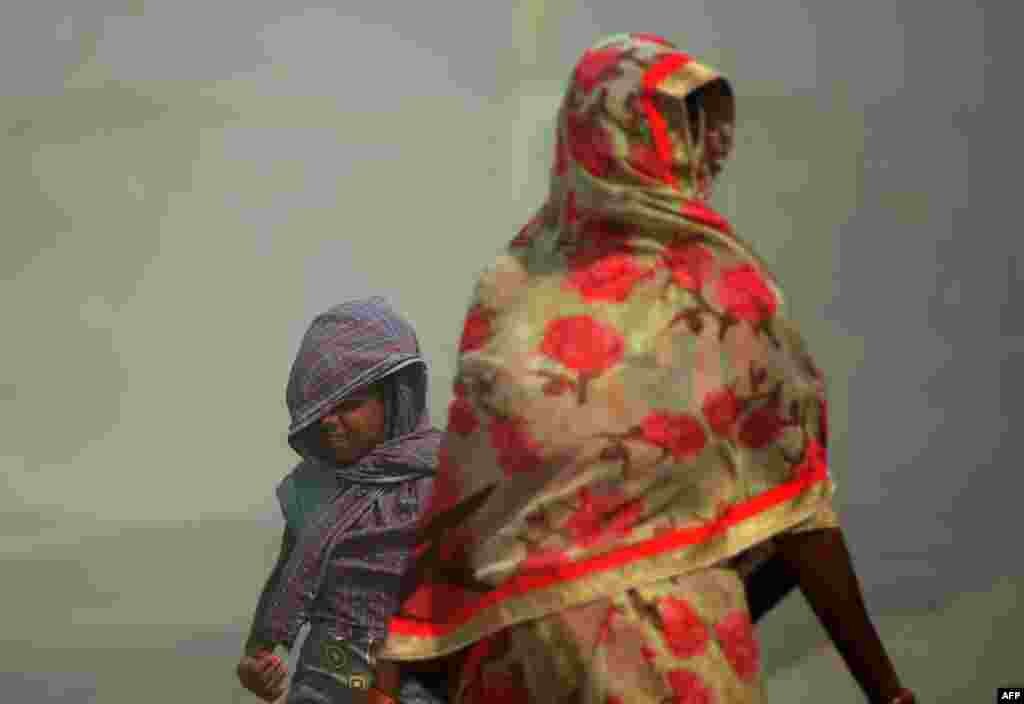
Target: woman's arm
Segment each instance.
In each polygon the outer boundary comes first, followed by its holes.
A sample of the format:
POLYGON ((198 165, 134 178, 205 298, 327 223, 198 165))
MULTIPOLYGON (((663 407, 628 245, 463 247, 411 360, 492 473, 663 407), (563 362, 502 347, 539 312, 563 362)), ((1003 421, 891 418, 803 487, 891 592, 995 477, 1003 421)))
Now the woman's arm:
POLYGON ((280 551, 275 565, 267 579, 259 598, 255 611, 250 631, 245 644, 245 655, 251 655, 265 651, 272 651, 276 644, 268 641, 262 634, 262 628, 265 615, 270 605, 270 600, 278 585, 283 569, 289 558, 296 542, 295 537, 290 528, 286 525, 282 538, 280 551))
POLYGON ((269 606, 269 601, 277 586, 283 568, 288 559, 295 541, 287 526, 282 539, 281 549, 275 566, 267 580, 261 593, 250 631, 245 643, 243 656, 236 668, 236 674, 241 684, 252 693, 268 702, 274 702, 284 694, 287 669, 282 660, 272 653, 276 644, 261 635, 265 612, 269 606))
POLYGON ((860 686, 872 704, 914 704, 913 694, 904 690, 867 611, 849 551, 840 528, 827 528, 783 535, 776 539, 780 561, 795 577, 803 593, 860 686))

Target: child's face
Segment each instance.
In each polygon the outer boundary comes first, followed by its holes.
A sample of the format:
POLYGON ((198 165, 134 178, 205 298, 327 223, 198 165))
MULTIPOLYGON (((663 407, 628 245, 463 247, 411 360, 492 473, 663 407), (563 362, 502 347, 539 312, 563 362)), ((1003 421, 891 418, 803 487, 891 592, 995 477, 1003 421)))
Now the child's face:
POLYGON ((385 407, 381 391, 375 387, 357 393, 340 403, 321 419, 319 424, 324 447, 340 465, 348 465, 357 461, 385 439, 386 428, 385 407))

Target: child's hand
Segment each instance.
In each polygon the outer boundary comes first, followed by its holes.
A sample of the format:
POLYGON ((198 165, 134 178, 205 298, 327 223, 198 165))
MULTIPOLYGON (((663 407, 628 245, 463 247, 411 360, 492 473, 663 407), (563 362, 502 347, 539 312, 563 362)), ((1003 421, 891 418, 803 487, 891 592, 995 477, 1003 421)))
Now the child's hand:
POLYGON ((252 656, 244 656, 235 669, 240 682, 250 692, 268 702, 275 702, 285 691, 284 681, 288 674, 287 667, 280 657, 268 651, 264 651, 252 656))

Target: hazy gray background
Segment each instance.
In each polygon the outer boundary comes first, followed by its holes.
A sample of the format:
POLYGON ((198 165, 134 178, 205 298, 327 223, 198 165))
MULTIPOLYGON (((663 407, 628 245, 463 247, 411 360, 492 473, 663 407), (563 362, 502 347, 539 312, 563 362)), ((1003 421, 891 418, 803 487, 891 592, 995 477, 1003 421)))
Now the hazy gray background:
MULTIPOLYGON (((717 0, 713 2, 342 2, 345 11, 303 3, 110 0, 37 0, 0 9, 0 275, 0 469, 0 702, 256 702, 239 689, 231 672, 279 534, 271 488, 294 461, 284 442, 283 385, 299 336, 316 311, 351 297, 384 292, 417 326, 433 369, 433 407, 440 422, 448 399, 452 352, 474 276, 540 203, 545 191, 552 118, 572 61, 598 35, 625 30, 661 32, 731 76, 738 94, 739 147, 717 200, 775 267, 832 383, 835 467, 846 524, 873 610, 901 671, 925 702, 987 702, 996 686, 1023 682, 1020 534, 1020 412, 1021 292, 1016 95, 1021 57, 1011 3, 910 3, 717 0)), ((803 601, 794 596, 762 628, 771 701, 862 701, 803 601)))

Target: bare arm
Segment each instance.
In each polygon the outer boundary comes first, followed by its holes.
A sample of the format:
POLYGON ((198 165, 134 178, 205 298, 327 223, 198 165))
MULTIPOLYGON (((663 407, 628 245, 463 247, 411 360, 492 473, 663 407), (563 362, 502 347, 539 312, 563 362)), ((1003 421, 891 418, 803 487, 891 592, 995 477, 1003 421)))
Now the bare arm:
POLYGON ((778 553, 781 562, 794 576, 807 600, 846 663, 851 673, 872 704, 913 704, 914 700, 909 691, 904 690, 867 611, 849 551, 840 529, 829 528, 785 535, 777 537, 778 553))

